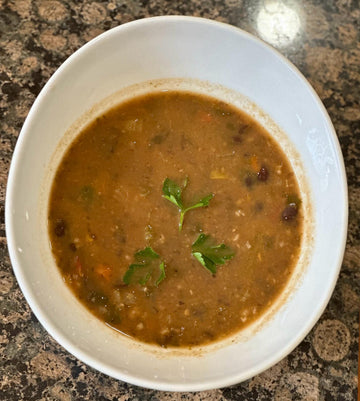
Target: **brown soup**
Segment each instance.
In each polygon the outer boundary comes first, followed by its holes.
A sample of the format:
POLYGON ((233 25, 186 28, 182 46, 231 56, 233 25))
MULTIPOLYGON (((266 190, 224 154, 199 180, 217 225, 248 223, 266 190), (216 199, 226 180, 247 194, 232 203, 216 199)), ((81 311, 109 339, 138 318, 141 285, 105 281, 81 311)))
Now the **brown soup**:
POLYGON ((49 207, 49 232, 53 254, 64 279, 81 302, 94 314, 112 327, 138 340, 163 346, 190 347, 215 341, 235 333, 255 320, 271 306, 287 284, 299 256, 303 225, 303 213, 297 180, 289 162, 280 148, 263 127, 247 115, 230 105, 213 98, 189 92, 169 91, 150 93, 127 101, 110 110, 87 126, 70 146, 62 161, 54 179, 49 207))

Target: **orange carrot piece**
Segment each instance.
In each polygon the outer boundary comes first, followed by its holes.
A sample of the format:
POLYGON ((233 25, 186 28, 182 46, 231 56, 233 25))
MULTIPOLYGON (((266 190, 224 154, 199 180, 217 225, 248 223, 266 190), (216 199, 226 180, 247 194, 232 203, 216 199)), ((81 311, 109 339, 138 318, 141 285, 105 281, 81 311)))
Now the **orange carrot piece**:
POLYGON ((213 118, 212 114, 204 111, 201 111, 198 113, 200 121, 206 123, 212 122, 213 118))
POLYGON ((84 274, 83 267, 79 259, 79 256, 76 255, 74 259, 75 266, 75 270, 76 274, 80 277, 84 277, 84 274))
POLYGON ((112 271, 111 267, 107 265, 103 264, 100 264, 96 266, 95 269, 96 274, 100 276, 107 281, 109 281, 111 277, 112 271))
POLYGON ((252 170, 257 173, 258 171, 259 173, 260 167, 260 163, 259 165, 258 157, 256 155, 252 155, 250 159, 250 162, 252 170))

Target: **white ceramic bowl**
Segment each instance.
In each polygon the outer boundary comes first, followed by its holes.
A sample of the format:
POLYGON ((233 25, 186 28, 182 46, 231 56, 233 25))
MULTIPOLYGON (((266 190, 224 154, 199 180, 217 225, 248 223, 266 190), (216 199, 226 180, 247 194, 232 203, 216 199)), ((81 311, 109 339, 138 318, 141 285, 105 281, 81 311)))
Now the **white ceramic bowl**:
POLYGON ((324 108, 314 91, 293 65, 266 44, 239 29, 224 24, 191 17, 157 17, 125 24, 101 35, 80 49, 63 64, 44 87, 30 111, 19 137, 10 170, 6 202, 6 227, 9 250, 16 277, 27 300, 40 322, 57 341, 80 360, 113 377, 145 387, 164 390, 193 391, 222 387, 248 379, 273 365, 285 356, 300 342, 313 326, 325 308, 335 285, 342 260, 346 237, 347 221, 347 189, 343 161, 334 129, 324 108), (108 328, 87 312, 63 283, 51 257, 46 229, 46 201, 49 190, 47 179, 54 171, 54 154, 66 131, 83 115, 97 103, 122 88, 145 81, 165 78, 191 78, 221 85, 245 96, 258 105, 288 135, 288 139, 299 155, 299 160, 292 159, 293 164, 301 167, 304 181, 309 188, 308 200, 312 203, 313 246, 299 279, 288 298, 268 320, 251 335, 204 350, 201 354, 165 351, 153 352, 152 347, 134 346, 130 340, 108 328))

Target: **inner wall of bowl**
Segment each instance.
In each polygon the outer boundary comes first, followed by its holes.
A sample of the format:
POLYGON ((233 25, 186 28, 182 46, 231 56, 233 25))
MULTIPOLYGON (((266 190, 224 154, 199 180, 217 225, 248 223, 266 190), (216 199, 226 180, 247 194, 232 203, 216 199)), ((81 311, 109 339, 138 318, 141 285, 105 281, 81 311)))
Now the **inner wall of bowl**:
POLYGON ((344 243, 346 212, 346 186, 341 156, 332 126, 316 96, 295 69, 269 48, 245 33, 225 25, 192 18, 168 17, 139 21, 109 31, 83 48, 63 64, 46 86, 34 105, 24 126, 14 159, 9 199, 12 203, 7 216, 10 253, 18 280, 27 299, 40 321, 57 340, 78 358, 109 375, 138 385, 167 390, 199 390, 229 385, 248 378, 272 365, 287 354, 308 332, 324 308, 334 286, 338 271, 344 243), (53 155, 64 134, 80 116, 117 90, 146 81, 167 78, 189 78, 219 84, 244 95, 261 108, 285 131, 300 154, 312 194, 315 224, 314 231, 314 251, 305 275, 300 285, 286 304, 263 329, 244 342, 238 342, 194 358, 183 357, 165 358, 128 346, 128 340, 105 327, 80 306, 59 278, 59 274, 49 253, 44 256, 34 238, 46 238, 46 227, 39 233, 38 215, 41 215, 39 196, 44 177, 54 173, 48 170, 53 155), (334 226, 342 228, 335 233, 334 226))

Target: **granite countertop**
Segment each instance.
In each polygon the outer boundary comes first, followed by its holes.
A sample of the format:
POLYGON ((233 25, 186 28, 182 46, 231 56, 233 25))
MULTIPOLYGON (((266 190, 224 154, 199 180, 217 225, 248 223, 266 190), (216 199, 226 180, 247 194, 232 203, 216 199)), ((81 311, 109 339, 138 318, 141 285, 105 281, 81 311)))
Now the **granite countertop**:
POLYGON ((307 0, 299 2, 294 0, 197 0, 193 1, 145 0, 76 1, 72 0, 0 0, 0 127, 1 131, 0 154, 0 400, 95 400, 99 401, 158 400, 195 400, 199 401, 242 400, 355 400, 357 392, 357 364, 360 297, 360 212, 358 207, 360 196, 360 106, 360 2, 355 0, 307 0), (8 255, 4 221, 5 192, 10 161, 21 127, 32 104, 44 84, 65 59, 86 42, 103 32, 122 23, 145 17, 178 14, 206 17, 238 26, 270 43, 292 61, 312 84, 322 100, 334 124, 344 156, 349 188, 349 229, 345 255, 339 279, 328 306, 317 324, 304 340, 291 354, 269 370, 241 384, 227 388, 196 393, 171 393, 142 389, 110 378, 85 365, 67 352, 48 335, 29 308, 16 282, 8 255))

